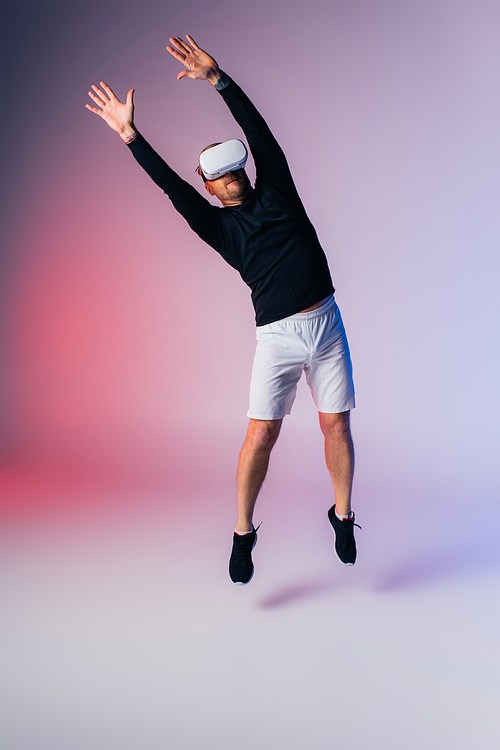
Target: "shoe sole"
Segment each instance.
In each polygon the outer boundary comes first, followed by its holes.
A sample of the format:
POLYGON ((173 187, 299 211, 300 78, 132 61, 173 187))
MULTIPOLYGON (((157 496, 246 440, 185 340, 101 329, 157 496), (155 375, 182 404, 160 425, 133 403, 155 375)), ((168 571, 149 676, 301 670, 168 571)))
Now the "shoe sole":
POLYGON ((240 586, 244 586, 248 585, 251 581, 254 575, 254 570, 253 570, 251 575, 247 582, 236 582, 232 581, 234 585, 240 586))
MULTIPOLYGON (((255 568, 253 568, 250 578, 246 582, 232 581, 233 584, 239 586, 244 586, 249 584, 254 576, 255 568)), ((256 532, 254 543, 253 543, 251 551, 253 551, 257 541, 257 534, 256 532)))

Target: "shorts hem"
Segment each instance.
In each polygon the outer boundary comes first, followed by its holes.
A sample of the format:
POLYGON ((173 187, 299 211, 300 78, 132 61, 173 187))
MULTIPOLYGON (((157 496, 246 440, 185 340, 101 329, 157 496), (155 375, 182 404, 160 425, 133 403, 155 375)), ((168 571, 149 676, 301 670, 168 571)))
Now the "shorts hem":
POLYGON ((348 411, 350 411, 356 407, 356 406, 357 405, 353 404, 352 405, 348 405, 343 408, 329 409, 323 409, 319 407, 317 407, 318 412, 326 414, 333 414, 342 413, 348 411))
POLYGON ((291 412, 286 412, 286 413, 280 416, 265 416, 257 415, 253 413, 247 412, 247 417, 253 419, 259 420, 272 421, 282 419, 290 413, 291 412))

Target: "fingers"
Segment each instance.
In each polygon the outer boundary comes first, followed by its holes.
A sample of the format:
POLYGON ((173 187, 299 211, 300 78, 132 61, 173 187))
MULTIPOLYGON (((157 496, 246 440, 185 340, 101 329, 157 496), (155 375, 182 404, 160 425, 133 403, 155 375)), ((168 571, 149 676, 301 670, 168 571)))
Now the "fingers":
POLYGON ((127 93, 126 105, 132 107, 133 110, 134 104, 133 100, 135 91, 136 90, 132 89, 127 93))
POLYGON ((111 89, 105 82, 101 81, 100 80, 100 84, 103 88, 107 94, 110 99, 115 99, 117 98, 114 93, 111 89))
POLYGON ((90 104, 86 104, 85 106, 92 112, 96 115, 99 115, 100 118, 101 116, 103 120, 106 120, 106 117, 104 113, 101 109, 97 109, 90 104))
POLYGON ((186 56, 192 52, 191 48, 186 44, 178 37, 170 37, 169 40, 175 49, 167 47, 168 50, 178 59, 182 62, 184 62, 186 56))
POLYGON ((89 92, 89 94, 93 100, 100 104, 102 101, 105 105, 109 103, 109 100, 104 94, 96 85, 92 84, 91 87, 93 93, 89 92), (99 97, 99 100, 96 98, 99 97))
POLYGON ((185 57, 185 55, 178 52, 176 50, 169 46, 165 47, 170 54, 171 54, 178 60, 182 63, 185 64, 186 55, 185 57))
POLYGON ((168 38, 172 43, 179 51, 185 53, 183 54, 188 54, 192 52, 192 48, 180 37, 173 38, 168 38))
POLYGON ((186 34, 186 37, 193 48, 194 50, 201 51, 201 49, 197 44, 193 38, 188 34, 186 34))
POLYGON ((102 111, 88 104, 85 104, 85 107, 89 110, 98 115, 102 117, 103 115, 102 111))
MULTIPOLYGON (((105 82, 101 81, 100 84, 104 90, 104 92, 97 86, 94 84, 91 85, 91 90, 87 92, 89 96, 100 109, 95 108, 90 105, 86 105, 86 107, 95 113, 100 115, 107 114, 121 104, 110 87, 105 82)), ((134 89, 130 89, 127 95, 127 104, 133 109, 133 103, 134 89)))
MULTIPOLYGON (((105 104, 107 104, 109 100, 107 100, 103 99, 102 94, 100 99, 91 91, 89 91, 88 94, 91 99, 100 107, 104 109, 105 104)), ((97 89, 98 92, 99 90, 93 85, 92 87, 97 89)), ((91 109, 94 111, 94 108, 91 109)), ((88 106, 90 105, 85 105, 88 106)))

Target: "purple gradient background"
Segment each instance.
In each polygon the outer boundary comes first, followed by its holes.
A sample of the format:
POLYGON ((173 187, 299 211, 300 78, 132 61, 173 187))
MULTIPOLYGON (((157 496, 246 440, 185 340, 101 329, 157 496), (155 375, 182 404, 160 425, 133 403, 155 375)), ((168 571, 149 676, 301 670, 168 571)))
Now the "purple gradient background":
POLYGON ((490 604, 498 583, 498 481, 499 365, 498 328, 500 9, 494 2, 285 2, 161 4, 104 2, 75 6, 60 2, 10 7, 3 41, 4 99, 0 277, 2 595, 6 709, 2 747, 101 748, 226 748, 244 727, 259 734, 238 738, 238 748, 332 748, 332 712, 342 720, 334 732, 340 746, 357 748, 498 748, 498 611, 490 604), (358 459, 354 506, 362 526, 359 563, 351 571, 332 567, 331 537, 323 516, 332 496, 313 404, 304 382, 279 441, 256 514, 265 521, 256 552, 257 574, 249 589, 235 590, 226 582, 227 548, 234 519, 234 477, 238 451, 245 432, 249 377, 254 347, 253 313, 248 290, 235 272, 197 238, 105 124, 84 109, 90 83, 105 79, 120 97, 136 87, 136 125, 173 167, 195 185, 196 154, 208 143, 240 135, 224 104, 207 83, 175 80, 179 66, 164 49, 170 35, 189 32, 251 96, 284 148, 301 195, 327 254, 353 352, 358 406, 352 418, 358 459))

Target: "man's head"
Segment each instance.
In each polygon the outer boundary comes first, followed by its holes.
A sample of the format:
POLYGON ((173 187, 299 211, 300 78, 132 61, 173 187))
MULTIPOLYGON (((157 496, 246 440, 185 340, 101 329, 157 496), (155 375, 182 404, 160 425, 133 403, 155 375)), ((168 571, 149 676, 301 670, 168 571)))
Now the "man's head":
MULTIPOLYGON (((252 194, 252 188, 246 172, 240 165, 246 163, 246 149, 241 142, 230 141, 225 143, 215 143, 206 147, 200 154, 200 164, 196 170, 203 180, 208 193, 216 197, 226 207, 240 205, 252 194), (244 150, 237 154, 232 164, 229 160, 233 157, 229 156, 228 163, 233 168, 219 176, 211 178, 208 172, 204 173, 202 167, 222 171, 226 168, 223 163, 221 168, 212 166, 213 159, 205 160, 201 158, 202 154, 218 146, 226 146, 230 144, 240 144, 244 150)), ((228 158, 226 153, 222 153, 222 157, 228 158)), ((214 156, 219 156, 218 152, 214 152, 214 156)), ((218 164, 220 159, 214 160, 218 164)))

